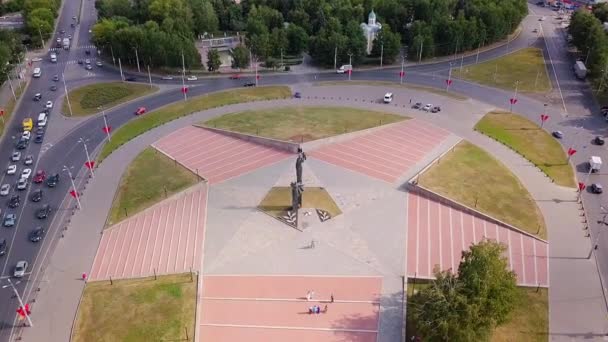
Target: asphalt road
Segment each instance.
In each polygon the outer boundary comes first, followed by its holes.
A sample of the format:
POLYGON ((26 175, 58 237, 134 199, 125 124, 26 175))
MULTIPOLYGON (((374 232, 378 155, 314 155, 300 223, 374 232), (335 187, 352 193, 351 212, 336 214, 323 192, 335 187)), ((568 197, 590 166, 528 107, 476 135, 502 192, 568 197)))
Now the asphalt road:
MULTIPOLYGON (((0 228, 0 239, 6 238, 10 243, 10 250, 8 255, 0 259, 1 277, 6 278, 12 273, 12 269, 18 260, 27 260, 39 268, 40 250, 52 250, 55 239, 48 238, 41 243, 35 244, 28 241, 27 236, 30 230, 41 224, 48 229, 47 238, 57 233, 58 225, 49 225, 58 217, 73 209, 74 201, 64 201, 70 188, 68 177, 62 169, 65 164, 76 175, 83 167, 86 158, 79 139, 84 138, 90 151, 100 145, 106 137, 102 130, 103 118, 98 116, 84 121, 52 146, 31 143, 25 153, 40 156, 32 169, 61 174, 61 180, 57 188, 44 190, 45 199, 40 203, 51 203, 55 214, 42 222, 34 217, 35 211, 40 205, 24 200, 29 193, 42 186, 32 184, 22 195, 22 205, 16 212, 19 217, 17 227, 9 229, 0 228)), ((82 77, 91 77, 79 64, 64 62, 87 58, 84 52, 89 43, 90 35, 88 31, 95 21, 93 0, 83 0, 81 21, 73 34, 70 25, 73 16, 80 11, 80 2, 65 2, 59 21, 58 29, 64 29, 75 38, 70 51, 61 51, 58 64, 51 63, 46 57, 42 62, 43 77, 33 80, 13 121, 12 134, 0 143, 0 154, 7 161, 13 150, 23 118, 29 116, 35 118, 43 102, 31 102, 34 93, 42 92, 44 101, 50 98, 54 101, 62 95, 60 82, 58 92, 48 91, 53 74, 70 73, 68 84, 80 82, 82 77)), ((538 25, 537 17, 531 16, 525 20, 522 34, 507 45, 461 59, 459 55, 451 61, 407 67, 405 82, 443 89, 450 62, 455 67, 493 59, 511 51, 535 44, 542 48, 544 43, 531 30, 538 25)), ((133 113, 141 104, 152 110, 184 98, 177 87, 161 96, 150 97, 143 101, 136 101, 106 112, 108 124, 115 129, 134 118, 133 113)), ((456 80, 450 89, 500 107, 507 107, 512 92, 498 90, 456 80)), ((309 82, 346 80, 348 76, 329 72, 314 74, 292 74, 262 75, 259 85, 290 84, 309 82)), ((567 71, 569 63, 567 55, 558 56, 561 43, 549 23, 542 23, 548 43, 544 48, 555 54, 556 70, 555 74, 560 82, 565 79, 564 86, 572 85, 572 90, 579 88, 567 71)), ((215 91, 239 87, 245 82, 253 81, 252 77, 231 81, 227 77, 204 79, 189 83, 189 97, 215 91)), ((0 341, 8 340, 18 304, 9 289, 2 289, 0 293, 0 302, 9 303, 0 308, 0 341)), ((353 80, 399 81, 398 75, 400 67, 379 70, 355 71, 352 76, 353 80)), ((529 113, 543 113, 543 102, 520 97, 516 110, 529 113)), ((108 67, 94 70, 96 79, 119 79, 118 70, 108 67)), ((37 285, 25 281, 18 285, 19 291, 28 295, 37 285)), ((166 82, 156 75, 152 82, 160 84, 181 84, 181 78, 166 82)), ((18 177, 2 175, 0 183, 15 182, 18 177)), ((146 82, 148 77, 137 75, 138 81, 146 82)), ((608 247, 608 233, 601 242, 608 247)), ((577 103, 577 98, 568 98, 568 109, 571 101, 577 103)), ((82 182, 83 178, 77 178, 75 182, 82 182)), ((592 105, 583 104, 581 109, 592 105)), ((589 99, 583 94, 579 98, 589 99)), ((608 160, 608 152, 604 160, 608 160)))

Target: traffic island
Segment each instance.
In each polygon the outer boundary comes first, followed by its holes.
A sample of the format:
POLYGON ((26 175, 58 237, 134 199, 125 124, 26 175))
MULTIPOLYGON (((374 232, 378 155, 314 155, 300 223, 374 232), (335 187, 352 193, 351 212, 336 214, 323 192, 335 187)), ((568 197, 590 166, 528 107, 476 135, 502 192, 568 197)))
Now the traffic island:
POLYGON ((193 338, 194 333, 197 284, 197 276, 192 273, 124 280, 118 280, 91 282, 86 284, 79 306, 71 340, 75 342, 104 341, 184 341, 193 338))
MULTIPOLYGON (((298 228, 305 228, 316 222, 324 222, 341 214, 342 212, 326 189, 322 187, 305 187, 302 197, 302 205, 300 210, 301 220, 306 221, 298 228)), ((292 209, 292 191, 291 187, 283 186, 278 186, 270 189, 258 206, 258 209, 267 214, 292 227, 296 227, 296 220, 295 213, 292 209)))
MULTIPOLYGON (((151 94, 159 90, 158 86, 152 86, 134 83, 112 82, 90 84, 70 90, 68 94, 73 116, 86 116, 100 112, 100 108, 107 109, 132 100, 141 97, 151 94)), ((62 106, 62 113, 68 117, 70 114, 70 109, 67 100, 65 97, 62 106)))

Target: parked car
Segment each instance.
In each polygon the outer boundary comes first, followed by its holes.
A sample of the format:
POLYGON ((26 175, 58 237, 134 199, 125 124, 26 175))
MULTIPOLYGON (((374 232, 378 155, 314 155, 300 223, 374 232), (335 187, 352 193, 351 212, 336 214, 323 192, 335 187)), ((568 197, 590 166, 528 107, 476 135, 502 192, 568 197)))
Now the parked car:
POLYGON ((132 77, 132 76, 131 77, 127 77, 126 76, 125 81, 131 82, 135 82, 136 81, 136 77, 132 77))
POLYGON ((47 179, 46 183, 48 187, 52 188, 56 186, 58 184, 59 180, 59 174, 54 174, 47 179))
POLYGON ((24 164, 28 166, 33 164, 33 156, 31 155, 27 155, 24 160, 24 164))
POLYGON ((92 70, 92 66, 89 64, 88 63, 85 67, 86 70, 92 70))
POLYGON ((45 107, 45 108, 50 109, 54 108, 53 107, 53 102, 49 100, 49 101, 46 102, 45 107))
POLYGON ((246 83, 242 86, 247 87, 255 87, 256 85, 256 83, 254 82, 250 82, 246 83))
POLYGON ((45 232, 44 228, 40 227, 37 227, 29 233, 29 240, 32 242, 37 242, 41 241, 44 236, 45 232))
POLYGON ((14 269, 13 276, 13 277, 18 278, 24 277, 28 267, 28 262, 24 260, 18 262, 17 263, 14 269))
POLYGON ((434 106, 431 110, 432 113, 437 113, 441 111, 441 110, 440 106, 434 106))
POLYGON ((25 190, 27 187, 27 178, 20 178, 17 183, 17 187, 16 185, 17 190, 25 190))
POLYGON ((595 145, 600 145, 600 146, 605 144, 605 140, 604 138, 600 136, 596 136, 593 141, 595 145))
POLYGON ((33 98, 33 101, 40 101, 38 100, 42 99, 42 97, 41 93, 36 93, 33 98))
POLYGON ((145 107, 139 107, 135 112, 134 114, 137 115, 141 115, 145 114, 147 110, 146 109, 145 107))
POLYGON ((17 208, 20 204, 20 198, 18 195, 14 195, 8 200, 7 204, 9 208, 17 208))
POLYGON ((295 92, 294 94, 294 98, 301 98, 301 93, 299 92, 295 92))
POLYGON ((10 164, 12 165, 9 165, 7 169, 7 173, 8 175, 12 175, 16 174, 17 168, 18 167, 14 164, 10 164))
POLYGON ((592 193, 596 194, 600 194, 603 193, 603 188, 601 184, 597 183, 593 183, 590 188, 592 193))
POLYGON ((21 174, 21 178, 29 179, 32 173, 32 170, 30 168, 27 168, 23 169, 21 174))
POLYGON ((44 134, 37 134, 34 140, 35 143, 41 143, 43 142, 44 134))
POLYGON ((10 192, 10 184, 6 183, 7 184, 3 184, 0 188, 0 196, 7 196, 10 192))
POLYGON ((91 60, 87 58, 86 60, 85 58, 85 64, 90 64, 91 62, 91 60))
POLYGON ((21 139, 22 138, 28 140, 31 138, 31 131, 25 131, 23 132, 22 133, 21 139))
POLYGON ((59 80, 59 76, 58 75, 54 75, 52 79, 53 81, 58 82, 59 80))
POLYGON ((422 109, 423 111, 427 111, 427 112, 431 110, 433 106, 432 104, 426 104, 422 109))
POLYGON ((36 216, 39 219, 46 219, 49 215, 51 213, 51 209, 50 205, 46 204, 45 204, 37 211, 36 216))
POLYGON ((190 81, 194 81, 198 80, 197 76, 191 75, 187 77, 187 80, 190 81))
POLYGON ((5 255, 8 249, 8 245, 6 239, 4 239, 0 241, 0 256, 1 256, 5 255))
POLYGON ((15 225, 16 221, 16 214, 12 213, 6 213, 4 216, 3 222, 3 226, 6 227, 12 227, 15 225))
POLYGON ((51 91, 56 91, 57 90, 57 86, 56 85, 52 85, 50 88, 51 91))
POLYGON ((230 76, 229 79, 233 80, 237 80, 241 78, 241 75, 239 74, 234 74, 230 76))
POLYGON ((28 140, 22 138, 17 142, 16 147, 18 150, 22 150, 27 148, 28 140))
POLYGON ((31 196, 30 198, 32 202, 37 202, 41 201, 43 197, 43 193, 42 189, 37 189, 39 190, 34 191, 31 196))
POLYGON ((91 55, 89 54, 91 53, 89 49, 87 49, 86 51, 85 49, 85 54, 87 55, 91 55))
POLYGON ((173 76, 170 75, 166 75, 162 77, 162 80, 173 80, 173 76))
POLYGON ((414 109, 418 109, 422 108, 423 104, 421 102, 417 102, 410 108, 414 109))
POLYGON ((80 65, 81 65, 85 62, 81 59, 78 59, 77 63, 80 65))
POLYGON ((16 151, 12 153, 11 157, 11 161, 16 162, 18 162, 21 158, 21 152, 16 151))
POLYGON ((38 170, 35 175, 33 181, 33 182, 38 184, 44 182, 44 181, 46 178, 46 172, 43 170, 38 170))
POLYGON ((96 61, 96 66, 101 67, 103 66, 103 63, 100 61, 96 61))
POLYGON ((559 131, 553 131, 552 134, 555 138, 560 139, 562 139, 564 136, 563 132, 559 131))

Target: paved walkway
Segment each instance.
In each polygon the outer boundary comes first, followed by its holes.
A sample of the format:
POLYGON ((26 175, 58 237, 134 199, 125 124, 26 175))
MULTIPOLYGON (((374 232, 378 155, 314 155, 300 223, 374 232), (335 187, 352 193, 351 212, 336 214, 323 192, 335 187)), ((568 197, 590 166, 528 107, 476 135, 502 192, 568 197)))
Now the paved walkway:
MULTIPOLYGON (((42 292, 36 303, 37 309, 33 317, 37 322, 36 327, 26 329, 23 336, 25 341, 38 341, 42 340, 65 341, 69 339, 69 331, 84 283, 78 280, 80 273, 92 265, 102 229, 113 197, 113 192, 107 190, 107 184, 117 184, 125 169, 138 153, 163 136, 178 129, 223 113, 296 104, 337 106, 346 105, 371 108, 423 118, 458 134, 483 147, 502 161, 514 172, 531 192, 545 215, 551 237, 558 236, 552 239, 550 253, 550 270, 552 286, 550 291, 551 313, 551 332, 560 336, 581 336, 585 334, 598 334, 603 331, 606 314, 601 298, 601 292, 593 259, 587 261, 588 241, 582 237, 574 191, 554 186, 535 168, 508 149, 470 130, 471 125, 489 108, 485 105, 471 100, 479 110, 471 113, 469 105, 466 112, 459 112, 457 102, 446 111, 448 101, 436 95, 399 88, 393 90, 397 100, 394 106, 383 106, 369 102, 357 103, 332 100, 288 100, 232 105, 199 113, 173 121, 140 136, 111 155, 100 165, 83 198, 83 209, 73 217, 71 225, 80 229, 71 229, 55 251, 40 287, 42 292), (440 98, 445 110, 439 115, 432 115, 405 108, 407 104, 398 100, 412 98, 440 98), (446 116, 455 119, 447 121, 446 116)), ((370 94, 382 93, 390 87, 353 87, 346 90, 353 97, 370 99, 370 94)), ((327 94, 331 89, 318 87, 304 90, 310 93, 317 92, 327 94)), ((343 91, 345 87, 334 88, 343 91)))

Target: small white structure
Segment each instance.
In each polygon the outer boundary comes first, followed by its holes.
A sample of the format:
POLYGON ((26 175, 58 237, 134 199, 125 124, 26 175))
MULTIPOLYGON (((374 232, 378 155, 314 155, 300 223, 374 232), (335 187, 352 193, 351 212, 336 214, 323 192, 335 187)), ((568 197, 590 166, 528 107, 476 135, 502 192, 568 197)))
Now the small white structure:
POLYGON ((363 31, 363 33, 366 37, 367 43, 366 51, 368 55, 372 52, 373 42, 378 32, 381 30, 382 26, 381 24, 376 22, 376 15, 372 9, 368 17, 368 23, 361 23, 360 26, 363 31))

